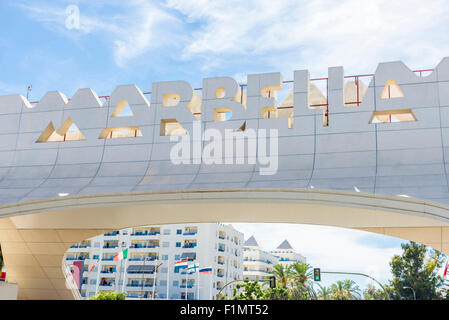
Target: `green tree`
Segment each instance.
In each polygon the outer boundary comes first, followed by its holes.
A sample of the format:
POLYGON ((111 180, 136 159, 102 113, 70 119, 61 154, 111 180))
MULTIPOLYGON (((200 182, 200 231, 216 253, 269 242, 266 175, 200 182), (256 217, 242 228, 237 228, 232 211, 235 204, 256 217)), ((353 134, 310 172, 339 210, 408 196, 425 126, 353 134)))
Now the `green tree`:
POLYGON ((346 280, 342 281, 338 281, 334 284, 332 284, 331 288, 332 296, 332 300, 353 300, 360 299, 360 290, 359 288, 353 280, 346 280))
POLYGON ((289 268, 284 268, 284 266, 280 264, 274 266, 273 271, 272 269, 269 273, 276 277, 276 282, 286 288, 288 284, 289 278, 289 268))
POLYGON ((286 287, 281 284, 277 284, 275 288, 268 288, 264 289, 264 294, 263 298, 269 300, 288 300, 289 298, 289 291, 286 287))
POLYGON ((246 278, 243 283, 239 283, 234 287, 232 300, 262 300, 266 294, 265 294, 260 285, 257 281, 251 281, 247 278, 246 278))
POLYGON ((319 287, 317 295, 319 300, 331 300, 332 296, 332 292, 330 288, 325 286, 318 285, 319 287))
POLYGON ((312 267, 305 263, 293 263, 288 270, 288 274, 290 281, 290 293, 291 299, 296 300, 307 300, 317 297, 313 288, 313 280, 312 282, 313 274, 312 267))
POLYGON ((126 294, 127 293, 122 293, 114 291, 115 292, 109 292, 101 291, 96 294, 96 295, 89 298, 89 300, 125 300, 126 294))
POLYGON ((392 298, 399 299, 414 300, 414 292, 417 300, 443 299, 441 288, 445 284, 445 280, 438 273, 443 264, 444 259, 444 255, 433 249, 427 250, 426 246, 413 242, 400 244, 403 250, 402 255, 395 255, 390 262, 391 270, 393 278, 389 285, 392 287, 392 298))
POLYGON ((307 286, 307 285, 313 277, 312 267, 308 264, 304 263, 293 263, 288 270, 288 272, 289 278, 293 281, 298 284, 299 283, 303 285, 303 286, 307 286))
MULTIPOLYGON (((366 300, 388 300, 388 295, 384 290, 376 288, 374 285, 370 284, 369 284, 363 292, 363 299, 366 300)), ((385 286, 385 290, 389 290, 389 288, 385 286)))

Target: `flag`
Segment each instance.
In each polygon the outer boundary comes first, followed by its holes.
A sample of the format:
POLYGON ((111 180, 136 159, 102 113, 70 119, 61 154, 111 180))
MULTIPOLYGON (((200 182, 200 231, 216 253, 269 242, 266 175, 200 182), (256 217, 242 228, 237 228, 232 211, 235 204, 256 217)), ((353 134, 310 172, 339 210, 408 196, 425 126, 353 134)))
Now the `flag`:
POLYGON ((113 261, 119 261, 125 259, 127 259, 128 252, 128 248, 122 251, 122 252, 115 255, 114 254, 113 261))
POLYGON ((175 267, 187 267, 189 262, 188 260, 181 260, 174 263, 175 267))
POLYGON ((197 263, 189 265, 188 264, 187 270, 191 273, 195 273, 198 268, 199 268, 199 264, 197 263))
POLYGON ((72 273, 73 279, 74 279, 78 289, 80 289, 81 284, 81 280, 83 267, 83 261, 75 261, 73 262, 72 273))
POLYGON ((199 269, 199 273, 202 274, 212 274, 212 267, 209 267, 205 268, 199 269))
POLYGON ((443 276, 446 277, 448 269, 449 263, 449 259, 448 261, 445 268, 443 276))

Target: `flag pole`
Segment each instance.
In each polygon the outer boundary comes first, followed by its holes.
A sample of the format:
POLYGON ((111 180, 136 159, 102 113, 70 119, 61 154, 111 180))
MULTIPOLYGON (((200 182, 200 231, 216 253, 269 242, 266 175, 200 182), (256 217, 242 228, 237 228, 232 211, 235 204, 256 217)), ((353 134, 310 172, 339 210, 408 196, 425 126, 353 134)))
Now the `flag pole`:
POLYGON ((198 269, 197 278, 197 300, 199 300, 200 286, 200 282, 199 284, 200 279, 199 275, 199 271, 198 269))
POLYGON ((185 288, 185 300, 187 300, 187 267, 185 272, 186 276, 185 281, 186 279, 185 288))
MULTIPOLYGON (((97 269, 97 274, 96 289, 95 294, 97 294, 98 293, 100 277, 100 272, 102 264, 102 260, 103 248, 104 247, 100 246, 100 250, 99 261, 97 269)), ((100 243, 101 245, 101 242, 100 243)))
POLYGON ((170 271, 171 273, 170 266, 170 255, 168 255, 167 263, 168 267, 167 278, 167 283, 166 296, 166 300, 170 299, 169 298, 169 290, 170 284, 169 286, 170 280, 170 271))
MULTIPOLYGON (((126 252, 125 265, 123 272, 123 279, 122 290, 119 292, 124 292, 125 283, 126 275, 126 271, 128 259, 128 251, 126 252)), ((128 250, 129 249, 127 248, 124 250, 128 250)))

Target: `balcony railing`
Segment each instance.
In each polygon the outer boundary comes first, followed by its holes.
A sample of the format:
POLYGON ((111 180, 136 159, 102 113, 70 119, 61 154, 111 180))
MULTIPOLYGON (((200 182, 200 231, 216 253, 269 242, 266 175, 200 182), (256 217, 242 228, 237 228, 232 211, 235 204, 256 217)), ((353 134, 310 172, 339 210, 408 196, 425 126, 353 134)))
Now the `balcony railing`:
POLYGON ((140 244, 133 244, 129 247, 132 249, 135 248, 139 249, 140 248, 156 248, 160 246, 158 245, 148 245, 144 244, 146 245, 140 244))
POLYGON ((225 248, 220 248, 219 246, 218 251, 223 252, 225 252, 225 248))
POLYGON ((89 258, 88 256, 82 257, 83 256, 75 257, 67 256, 66 259, 67 261, 80 260, 85 260, 89 258))
POLYGON ((195 243, 193 244, 186 244, 182 247, 185 248, 194 248, 198 245, 195 243))
POLYGON ((142 286, 142 283, 128 283, 127 286, 130 287, 153 287, 153 284, 143 284, 142 286))
POLYGON ((111 249, 116 248, 119 246, 117 245, 104 245, 103 248, 106 249, 111 249))
POLYGON ((225 262, 223 261, 218 261, 217 263, 221 265, 224 265, 225 262))
POLYGON ((103 270, 99 273, 115 273, 116 271, 116 269, 112 269, 114 270, 103 270))
POLYGON ((158 260, 158 256, 154 256, 156 257, 138 257, 130 258, 129 261, 153 261, 158 260))
MULTIPOLYGON (((194 286, 194 284, 189 284, 188 283, 187 288, 193 288, 194 286)), ((180 287, 181 288, 186 288, 186 285, 185 284, 181 284, 180 287)))
POLYGON ((119 235, 119 232, 117 231, 113 231, 115 232, 109 233, 104 234, 104 236, 115 236, 119 235))
POLYGON ((197 233, 197 231, 186 231, 182 234, 185 235, 196 235, 197 233))
POLYGON ((131 234, 131 236, 144 236, 148 235, 152 236, 160 234, 160 231, 155 232, 151 232, 145 231, 147 232, 136 232, 131 234))

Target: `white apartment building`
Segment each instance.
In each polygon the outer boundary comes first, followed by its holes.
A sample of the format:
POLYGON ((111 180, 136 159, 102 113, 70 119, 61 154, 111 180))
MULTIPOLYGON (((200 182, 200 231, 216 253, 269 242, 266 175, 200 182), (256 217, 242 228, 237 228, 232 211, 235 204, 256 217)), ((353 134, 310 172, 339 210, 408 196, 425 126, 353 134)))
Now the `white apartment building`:
POLYGON ((295 251, 287 240, 284 240, 276 249, 271 251, 271 254, 275 256, 279 259, 279 264, 284 265, 282 266, 287 267, 295 263, 306 263, 306 258, 300 254, 295 251))
POLYGON ((285 268, 296 262, 306 263, 306 258, 300 254, 295 252, 287 240, 285 240, 274 250, 270 252, 264 251, 257 242, 254 236, 252 236, 247 240, 245 241, 243 249, 244 250, 243 269, 243 277, 255 281, 266 282, 267 276, 271 276, 270 271, 272 271, 275 265, 282 264, 285 268))
MULTIPOLYGON (((226 225, 219 223, 199 223, 195 224, 181 224, 149 226, 129 228, 98 236, 92 238, 73 245, 66 253, 66 262, 70 265, 77 260, 83 260, 83 270, 80 290, 82 297, 89 298, 99 291, 119 291, 127 293, 127 299, 186 299, 191 300, 202 299, 214 299, 223 286, 232 280, 243 279, 243 233, 236 230, 230 225, 226 225), (187 259, 191 264, 198 263, 200 268, 212 267, 212 274, 187 273, 185 268, 175 267, 174 262, 187 259), (120 261, 113 261, 113 256, 128 247, 128 258, 120 261)), ((232 296, 234 285, 228 285, 222 293, 232 296)))
POLYGON ((243 276, 244 278, 248 278, 253 281, 261 281, 266 280, 266 276, 270 276, 270 271, 273 270, 274 265, 279 264, 279 259, 270 253, 262 249, 257 242, 253 235, 244 243, 243 276))

